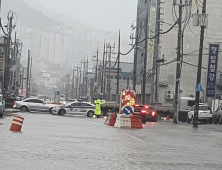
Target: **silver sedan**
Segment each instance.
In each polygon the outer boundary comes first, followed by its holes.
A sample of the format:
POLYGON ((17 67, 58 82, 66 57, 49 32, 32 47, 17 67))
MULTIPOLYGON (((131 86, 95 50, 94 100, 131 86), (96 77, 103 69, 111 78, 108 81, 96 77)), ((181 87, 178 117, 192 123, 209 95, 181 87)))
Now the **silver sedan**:
POLYGON ((51 114, 52 108, 56 105, 50 104, 45 103, 43 100, 42 100, 34 98, 28 98, 22 101, 15 101, 13 107, 13 108, 18 109, 20 109, 22 112, 33 111, 50 112, 51 114))

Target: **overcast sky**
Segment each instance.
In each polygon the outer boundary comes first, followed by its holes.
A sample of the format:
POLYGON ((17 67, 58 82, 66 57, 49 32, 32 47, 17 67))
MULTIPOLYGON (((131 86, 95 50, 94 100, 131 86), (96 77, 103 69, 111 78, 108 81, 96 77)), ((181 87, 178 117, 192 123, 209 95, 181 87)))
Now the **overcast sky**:
MULTIPOLYGON (((129 34, 131 29, 130 27, 131 23, 136 17, 137 0, 38 0, 43 6, 51 10, 53 10, 71 17, 76 20, 83 23, 90 25, 94 27, 102 29, 102 30, 113 31, 117 32, 119 28, 123 31, 125 32, 129 32, 129 34)), ((28 1, 30 0, 26 0, 24 1, 28 1)))

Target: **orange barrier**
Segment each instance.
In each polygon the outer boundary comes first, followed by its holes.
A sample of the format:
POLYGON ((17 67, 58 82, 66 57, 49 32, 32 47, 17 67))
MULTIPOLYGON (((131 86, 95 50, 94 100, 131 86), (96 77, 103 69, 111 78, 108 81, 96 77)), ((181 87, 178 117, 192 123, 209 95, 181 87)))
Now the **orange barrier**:
POLYGON ((22 126, 23 124, 24 118, 19 116, 15 116, 14 115, 13 120, 10 130, 13 131, 21 131, 22 126))
POLYGON ((131 128, 143 128, 142 125, 142 120, 141 116, 130 115, 132 116, 130 116, 131 120, 131 128))
POLYGON ((105 123, 106 125, 110 126, 114 126, 114 125, 116 121, 116 114, 112 113, 114 114, 109 115, 106 120, 105 123))

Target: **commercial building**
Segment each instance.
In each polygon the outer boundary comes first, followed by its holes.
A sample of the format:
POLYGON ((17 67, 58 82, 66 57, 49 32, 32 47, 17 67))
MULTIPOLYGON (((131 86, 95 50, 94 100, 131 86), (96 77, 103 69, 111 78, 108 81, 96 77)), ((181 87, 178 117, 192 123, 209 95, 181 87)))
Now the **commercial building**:
MULTIPOLYGON (((160 38, 161 56, 164 55, 165 63, 161 64, 160 68, 159 89, 159 102, 165 105, 171 104, 172 106, 174 96, 176 77, 176 64, 175 60, 176 56, 177 40, 177 27, 176 27, 167 33, 162 35, 160 38)), ((199 25, 198 27, 192 26, 192 16, 189 23, 185 29, 184 35, 183 48, 183 61, 180 88, 180 95, 184 97, 195 96, 195 90, 197 74, 197 68, 199 49, 200 29, 199 25)), ((221 12, 222 10, 222 3, 218 0, 212 0, 207 2, 208 26, 206 29, 205 34, 203 57, 201 84, 204 90, 201 94, 201 101, 205 100, 205 96, 207 73, 207 68, 209 55, 209 43, 218 43, 222 42, 221 37, 221 23, 219 22, 222 18, 221 12)), ((161 19, 165 24, 161 24, 160 31, 163 32, 168 30, 175 22, 175 17, 178 16, 178 5, 172 7, 172 1, 166 1, 160 0, 161 14, 161 19), (177 15, 171 13, 174 10, 177 15)), ((145 20, 146 16, 146 11, 144 3, 144 0, 138 0, 138 10, 139 24, 145 20)), ((217 75, 217 97, 220 98, 222 93, 221 89, 222 85, 221 82, 222 74, 221 76, 222 66, 218 64, 217 75)), ((137 77, 139 77, 141 69, 139 69, 143 67, 143 59, 141 56, 142 51, 137 50, 137 77)), ((194 1, 193 2, 191 10, 191 14, 197 13, 197 7, 194 1)), ((218 62, 219 64, 222 59, 221 53, 219 53, 219 57, 218 62)), ((183 19, 188 17, 184 11, 183 15, 183 19)), ((146 36, 142 33, 140 39, 142 39, 146 36)), ((143 48, 145 47, 142 43, 138 45, 143 48)), ((137 85, 140 86, 140 82, 137 78, 137 85)), ((184 10, 190 9, 185 7, 184 7, 184 10)), ((201 7, 199 7, 199 11, 201 11, 201 7)), ((156 0, 152 0, 153 3, 156 0)))

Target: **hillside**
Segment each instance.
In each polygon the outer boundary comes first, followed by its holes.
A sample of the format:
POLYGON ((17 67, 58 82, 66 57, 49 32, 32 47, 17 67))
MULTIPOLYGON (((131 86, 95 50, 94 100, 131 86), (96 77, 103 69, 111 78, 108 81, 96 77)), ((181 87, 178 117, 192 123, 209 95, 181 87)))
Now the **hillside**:
POLYGON ((1 10, 2 19, 4 22, 7 18, 7 12, 11 10, 16 13, 19 19, 19 22, 23 25, 25 25, 32 28, 35 27, 44 28, 48 28, 56 26, 61 26, 65 25, 63 23, 59 21, 46 16, 42 14, 42 13, 26 4, 24 1, 20 0, 5 0, 3 1, 2 2, 2 12, 1 10))

